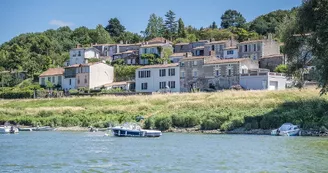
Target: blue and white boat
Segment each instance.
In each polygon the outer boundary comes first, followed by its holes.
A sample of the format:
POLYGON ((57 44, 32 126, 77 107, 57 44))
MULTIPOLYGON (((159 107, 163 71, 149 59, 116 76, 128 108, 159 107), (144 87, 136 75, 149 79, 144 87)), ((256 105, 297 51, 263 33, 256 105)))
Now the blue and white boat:
POLYGON ((9 126, 5 125, 6 126, 1 126, 0 129, 0 134, 9 134, 7 133, 14 134, 19 133, 19 132, 18 128, 17 128, 13 126, 9 126))
POLYGON ((162 133, 161 131, 153 130, 145 130, 141 128, 141 127, 136 124, 125 123, 125 124, 111 128, 112 132, 114 136, 123 137, 159 137, 163 134, 162 133))
POLYGON ((300 130, 299 126, 291 124, 292 123, 285 123, 279 128, 271 131, 271 135, 278 136, 301 136, 301 128, 300 130))

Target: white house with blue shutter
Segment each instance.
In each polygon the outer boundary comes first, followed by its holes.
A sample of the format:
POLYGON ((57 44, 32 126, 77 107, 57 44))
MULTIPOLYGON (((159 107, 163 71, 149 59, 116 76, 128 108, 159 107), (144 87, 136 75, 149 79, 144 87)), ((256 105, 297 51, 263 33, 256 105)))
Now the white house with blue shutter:
POLYGON ((135 84, 136 92, 160 92, 164 91, 175 92, 180 92, 180 68, 178 63, 173 63, 171 64, 161 64, 144 66, 137 69, 136 72, 135 84))

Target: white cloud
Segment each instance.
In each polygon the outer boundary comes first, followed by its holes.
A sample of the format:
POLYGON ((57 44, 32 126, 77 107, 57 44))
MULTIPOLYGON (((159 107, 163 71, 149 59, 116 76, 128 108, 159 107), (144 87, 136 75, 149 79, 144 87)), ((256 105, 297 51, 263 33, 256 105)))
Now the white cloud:
POLYGON ((73 26, 74 24, 75 23, 67 22, 63 21, 54 19, 55 20, 52 20, 48 23, 51 25, 60 26, 58 27, 67 26, 73 26))

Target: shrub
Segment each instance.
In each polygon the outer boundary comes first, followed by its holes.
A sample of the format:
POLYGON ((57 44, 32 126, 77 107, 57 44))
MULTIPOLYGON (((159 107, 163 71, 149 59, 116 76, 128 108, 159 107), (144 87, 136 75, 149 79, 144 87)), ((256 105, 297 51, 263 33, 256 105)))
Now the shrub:
POLYGON ((258 122, 255 120, 253 120, 251 124, 251 128, 254 129, 258 129, 259 127, 258 122))
POLYGON ((0 98, 9 99, 15 99, 28 98, 32 98, 33 94, 33 91, 29 90, 24 90, 26 91, 11 91, 1 92, 0 94, 0 98))
POLYGON ((252 124, 250 123, 246 123, 245 128, 247 130, 251 130, 252 128, 252 124))
POLYGON ((172 126, 172 121, 171 117, 167 116, 163 116, 161 117, 157 117, 155 120, 155 124, 156 128, 162 131, 167 130, 172 126))
POLYGON ((43 117, 49 117, 53 115, 53 112, 51 111, 47 111, 43 110, 39 112, 38 111, 38 116, 43 117))
POLYGON ((147 118, 144 123, 144 128, 147 129, 153 129, 155 126, 155 122, 154 118, 150 117, 151 118, 147 118))

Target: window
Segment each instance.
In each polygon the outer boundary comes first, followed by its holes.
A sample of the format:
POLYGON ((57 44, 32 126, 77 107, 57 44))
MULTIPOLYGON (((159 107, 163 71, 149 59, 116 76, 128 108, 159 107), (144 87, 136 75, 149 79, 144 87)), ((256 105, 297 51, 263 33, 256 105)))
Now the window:
POLYGON ((55 83, 55 77, 53 75, 52 79, 52 83, 55 83))
POLYGON ((69 79, 69 85, 71 85, 71 79, 69 79))
POLYGON ((168 84, 169 88, 170 88, 174 89, 175 87, 175 81, 169 81, 168 84))
POLYGON ((147 83, 141 83, 141 90, 147 90, 147 83))
POLYGON ((229 50, 228 52, 227 50, 227 55, 231 55, 235 53, 234 52, 233 50, 229 50))
POLYGON ((160 69, 159 72, 159 76, 161 77, 166 76, 166 69, 160 69))
POLYGON ((87 83, 87 76, 85 76, 84 83, 87 83))
POLYGON ((193 77, 197 77, 197 71, 194 71, 193 73, 193 77))
POLYGON ((171 69, 169 69, 169 76, 175 76, 175 69, 173 68, 171 69))
POLYGON ((228 76, 231 76, 232 74, 232 70, 230 69, 228 69, 228 76))
POLYGON ((184 65, 184 62, 180 62, 180 67, 184 67, 185 63, 184 65))
POLYGON ((212 45, 212 51, 216 50, 215 49, 215 45, 212 45))
POLYGON ((185 76, 185 72, 181 72, 181 77, 184 78, 185 76))
POLYGON ((48 77, 48 81, 51 82, 51 77, 48 77))
POLYGON ((220 51, 224 50, 223 49, 223 45, 220 45, 220 51))
POLYGON ((258 51, 256 49, 257 45, 255 43, 253 46, 253 50, 256 51, 258 51))
POLYGON ((78 51, 78 56, 81 56, 81 51, 78 51))
POLYGON ((45 85, 45 78, 41 78, 41 85, 45 85))
POLYGON ((244 45, 244 52, 247 52, 247 47, 248 49, 247 45, 244 45))
POLYGON ((150 70, 146 70, 148 71, 138 71, 138 77, 141 78, 149 78, 150 76, 150 70))
POLYGON ((196 66, 197 66, 197 61, 193 61, 193 65, 196 66))
POLYGON ((166 87, 166 82, 159 82, 159 88, 161 89, 165 89, 166 87))
POLYGON ((78 76, 78 84, 80 84, 80 78, 78 76))
POLYGON ((58 76, 58 84, 61 85, 62 83, 62 76, 58 76))
POLYGON ((216 77, 217 76, 219 76, 219 70, 215 70, 216 77))

